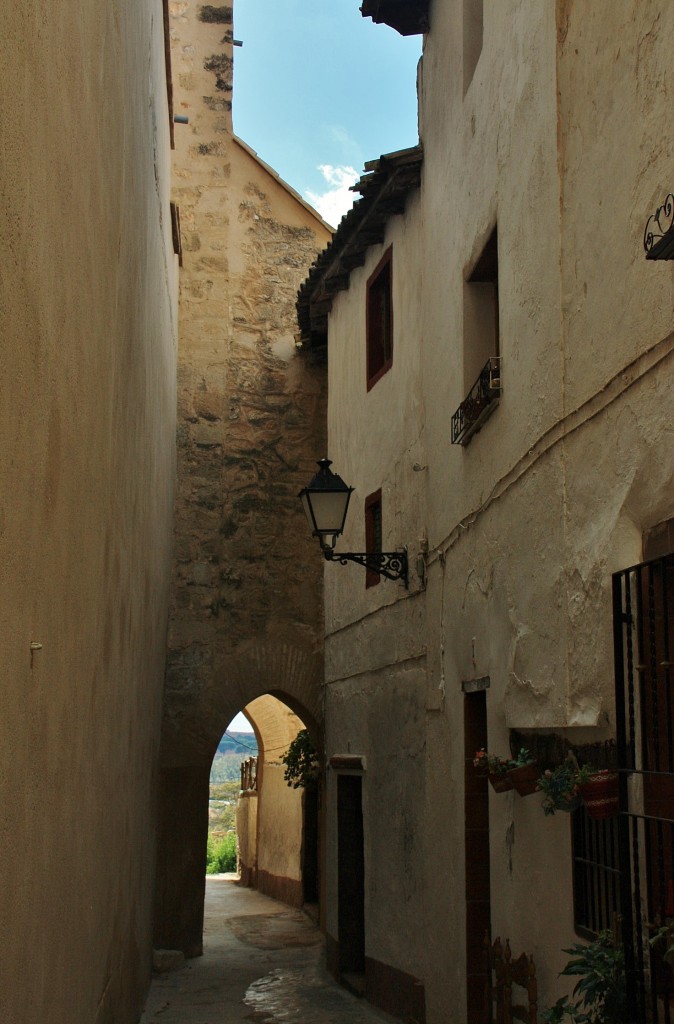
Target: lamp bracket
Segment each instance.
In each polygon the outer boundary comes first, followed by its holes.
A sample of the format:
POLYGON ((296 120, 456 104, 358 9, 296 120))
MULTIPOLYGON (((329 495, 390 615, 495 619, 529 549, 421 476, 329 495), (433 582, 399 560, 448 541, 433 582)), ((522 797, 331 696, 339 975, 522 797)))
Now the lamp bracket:
POLYGON ((365 567, 368 571, 375 572, 393 581, 402 580, 406 589, 408 588, 408 561, 406 549, 393 552, 367 552, 363 553, 345 552, 336 552, 330 548, 324 548, 323 552, 327 561, 336 561, 343 565, 350 561, 365 567))

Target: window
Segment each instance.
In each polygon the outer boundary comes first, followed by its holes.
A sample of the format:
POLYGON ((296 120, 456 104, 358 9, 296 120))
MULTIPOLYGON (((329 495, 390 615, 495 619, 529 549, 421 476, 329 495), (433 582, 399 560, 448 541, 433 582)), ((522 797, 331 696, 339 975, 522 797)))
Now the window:
POLYGON ((618 817, 592 820, 583 807, 572 814, 574 924, 577 934, 592 939, 602 930, 612 928, 615 914, 620 913, 620 886, 618 832, 618 817))
POLYGON ((392 250, 390 246, 367 283, 366 328, 367 370, 367 391, 390 369, 392 363, 393 326, 392 307, 392 250))
MULTIPOLYGON (((382 552, 382 513, 381 488, 370 495, 365 499, 365 520, 366 552, 382 552)), ((366 572, 366 589, 380 583, 380 574, 376 571, 368 568, 366 572)))
POLYGON ((499 356, 500 350, 499 340, 498 247, 497 228, 495 226, 464 286, 464 388, 466 392, 472 387, 490 358, 499 356))
POLYGON ((467 445, 496 407, 502 391, 499 331, 498 248, 497 227, 492 232, 464 285, 464 306, 463 329, 464 398, 452 418, 451 440, 453 444, 467 445))
POLYGON ((465 97, 473 77, 483 47, 483 0, 463 0, 463 93, 465 97))

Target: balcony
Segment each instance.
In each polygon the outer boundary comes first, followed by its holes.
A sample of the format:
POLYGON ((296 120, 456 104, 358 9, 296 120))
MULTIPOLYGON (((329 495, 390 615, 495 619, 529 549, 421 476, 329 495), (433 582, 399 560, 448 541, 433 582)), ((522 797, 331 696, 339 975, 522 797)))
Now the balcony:
POLYGON ((491 357, 488 361, 466 397, 452 416, 451 431, 451 444, 467 445, 475 433, 479 431, 486 420, 497 407, 502 390, 500 369, 501 357, 491 357))

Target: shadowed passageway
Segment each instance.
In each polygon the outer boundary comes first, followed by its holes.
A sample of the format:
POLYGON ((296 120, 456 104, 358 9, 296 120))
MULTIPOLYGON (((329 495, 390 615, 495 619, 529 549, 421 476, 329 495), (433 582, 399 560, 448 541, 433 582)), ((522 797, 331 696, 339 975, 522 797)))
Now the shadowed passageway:
POLYGON ((141 1024, 235 1024, 241 1022, 300 1024, 381 1024, 392 1020, 338 986, 324 969, 324 938, 304 913, 236 884, 232 876, 212 876, 207 879, 203 957, 188 961, 179 971, 154 978, 141 1024))

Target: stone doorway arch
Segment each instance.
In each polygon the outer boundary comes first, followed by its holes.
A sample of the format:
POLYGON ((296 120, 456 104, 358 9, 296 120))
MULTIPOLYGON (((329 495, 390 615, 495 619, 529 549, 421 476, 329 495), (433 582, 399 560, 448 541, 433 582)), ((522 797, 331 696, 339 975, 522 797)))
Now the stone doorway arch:
POLYGON ((209 674, 202 677, 202 685, 180 695, 180 699, 166 700, 159 785, 159 836, 156 873, 154 945, 158 948, 182 950, 186 957, 200 956, 203 951, 203 914, 210 769, 221 735, 236 713, 268 693, 280 700, 303 721, 318 749, 322 749, 323 727, 322 696, 323 661, 321 652, 312 647, 288 641, 242 644, 236 653, 212 657, 209 674))
POLYGON ((317 911, 319 902, 319 811, 318 786, 296 787, 286 781, 283 759, 291 744, 306 727, 305 722, 283 701, 271 694, 264 694, 245 707, 244 711, 254 729, 258 747, 255 772, 243 778, 237 810, 237 834, 241 883, 293 906, 300 907, 307 904, 317 911))

